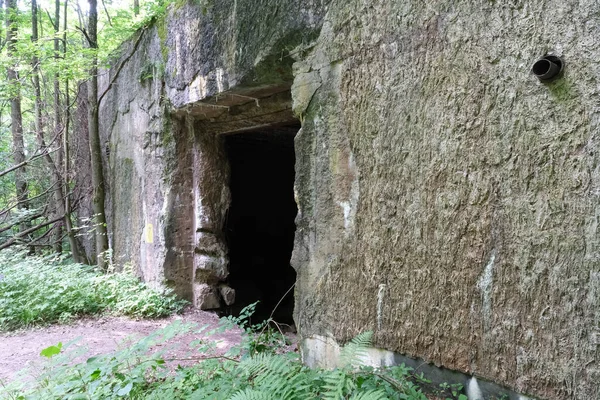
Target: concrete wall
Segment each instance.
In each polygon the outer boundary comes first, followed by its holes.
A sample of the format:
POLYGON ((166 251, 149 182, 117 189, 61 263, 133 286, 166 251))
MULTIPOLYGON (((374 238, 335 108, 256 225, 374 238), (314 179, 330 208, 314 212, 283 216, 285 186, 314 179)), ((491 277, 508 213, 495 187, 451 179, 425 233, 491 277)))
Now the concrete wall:
POLYGON ((310 43, 318 34, 325 7, 325 1, 272 0, 268 1, 239 0, 234 2, 194 2, 172 6, 167 16, 139 33, 121 47, 122 57, 101 80, 105 89, 112 82, 123 60, 132 53, 101 105, 101 131, 106 144, 106 162, 109 190, 107 202, 110 237, 116 264, 133 263, 144 280, 158 286, 167 285, 202 309, 219 307, 218 284, 228 277, 228 260, 221 230, 229 203, 228 168, 217 134, 293 120, 289 90, 293 79, 292 70, 294 49, 310 43))
POLYGON ((600 399, 599 339, 600 335, 600 241, 597 230, 600 211, 599 129, 600 105, 600 42, 594 38, 600 25, 599 2, 435 1, 350 0, 333 2, 316 45, 306 59, 296 64, 293 97, 304 127, 296 139, 299 217, 293 263, 297 269, 296 320, 303 338, 331 337, 343 342, 366 330, 375 331, 375 346, 501 383, 517 391, 545 398, 600 399), (563 56, 567 64, 562 79, 543 85, 529 72, 534 61, 548 52, 563 56))
MULTIPOLYGON (((201 306, 214 280, 226 275, 226 251, 207 226, 218 226, 228 201, 226 169, 219 167, 219 149, 214 147, 214 135, 292 118, 288 91, 292 83, 293 110, 303 123, 296 140, 296 198, 299 208, 293 264, 298 273, 295 316, 306 355, 313 364, 334 362, 335 347, 367 329, 375 332, 375 347, 387 350, 385 358, 407 356, 498 383, 520 393, 551 399, 600 399, 598 353, 600 342, 600 242, 598 232, 600 180, 598 153, 600 42, 594 38, 600 26, 600 6, 597 2, 436 0, 428 1, 356 0, 316 1, 241 0, 174 7, 168 17, 146 31, 138 49, 101 106, 102 126, 109 154, 111 238, 116 262, 132 261, 146 281, 169 284, 201 306), (564 77, 544 85, 529 73, 536 59, 549 52, 565 57, 564 77), (200 258, 208 247, 216 247, 216 260, 200 258), (331 344, 333 350, 315 344, 321 340, 331 344)), ((126 55, 133 41, 122 48, 126 55)))

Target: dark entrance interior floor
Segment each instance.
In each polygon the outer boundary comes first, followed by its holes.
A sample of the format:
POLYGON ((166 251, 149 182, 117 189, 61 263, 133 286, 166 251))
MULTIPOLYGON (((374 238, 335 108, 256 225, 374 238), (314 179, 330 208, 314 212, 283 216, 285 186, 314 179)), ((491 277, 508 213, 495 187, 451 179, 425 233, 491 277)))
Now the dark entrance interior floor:
MULTIPOLYGON (((276 127, 223 136, 231 170, 230 186, 232 198, 225 229, 229 249, 230 265, 229 285, 236 290, 236 303, 226 311, 235 315, 245 306, 256 301, 260 301, 252 322, 256 322, 268 318, 275 307, 295 282, 296 274, 290 265, 295 229, 294 221, 297 211, 293 193, 295 157, 294 150, 294 137, 300 125, 276 127)), ((287 324, 293 323, 294 296, 292 288, 279 305, 273 315, 275 321, 287 324)))

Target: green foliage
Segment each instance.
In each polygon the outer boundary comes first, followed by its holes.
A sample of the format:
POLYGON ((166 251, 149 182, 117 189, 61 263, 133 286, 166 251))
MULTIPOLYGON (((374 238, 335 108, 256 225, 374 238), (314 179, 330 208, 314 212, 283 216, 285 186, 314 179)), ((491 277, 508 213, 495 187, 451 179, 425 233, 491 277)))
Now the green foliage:
POLYGON ((278 329, 274 329, 273 326, 278 326, 276 322, 270 318, 252 325, 252 315, 254 314, 258 301, 243 308, 237 317, 232 316, 228 316, 222 319, 222 323, 224 327, 231 327, 236 326, 244 330, 246 334, 243 338, 243 343, 241 347, 247 351, 250 356, 262 352, 277 352, 283 346, 288 344, 285 335, 278 329))
POLYGON ((176 299, 173 295, 148 288, 129 272, 110 274, 102 274, 92 267, 71 263, 65 263, 64 259, 56 256, 26 256, 26 249, 12 249, 0 252, 0 308, 3 312, 0 316, 0 330, 10 330, 28 326, 68 320, 77 316, 104 313, 109 313, 139 317, 158 317, 165 316, 182 309, 184 302, 176 299))
MULTIPOLYGON (((156 345, 190 332, 201 333, 206 329, 175 322, 127 348, 108 354, 93 357, 82 363, 72 362, 85 351, 79 348, 66 352, 55 345, 47 365, 41 372, 35 371, 36 381, 34 385, 24 377, 0 389, 0 397, 11 399, 117 399, 121 398, 140 399, 222 399, 241 400, 258 399, 281 400, 328 399, 381 400, 385 399, 427 400, 412 380, 411 369, 402 366, 380 369, 348 365, 333 370, 311 369, 303 365, 296 353, 276 354, 270 351, 251 354, 246 341, 242 349, 236 349, 224 356, 207 356, 213 348, 209 342, 198 349, 195 357, 187 358, 199 361, 196 365, 189 367, 179 367, 173 372, 168 366, 171 361, 163 357, 169 350, 168 346, 162 345, 162 352, 152 352, 156 345), (233 358, 238 352, 246 355, 240 358, 233 358), (56 355, 57 348, 61 353, 56 355)), ((353 352, 364 352, 369 344, 365 339, 371 334, 362 334, 343 349, 350 359, 359 359, 353 352)), ((214 332, 230 326, 232 320, 224 320, 222 328, 214 332)))
POLYGON ((60 342, 56 345, 50 346, 46 348, 41 351, 40 355, 47 358, 51 358, 52 356, 60 354, 62 347, 62 342, 60 342))

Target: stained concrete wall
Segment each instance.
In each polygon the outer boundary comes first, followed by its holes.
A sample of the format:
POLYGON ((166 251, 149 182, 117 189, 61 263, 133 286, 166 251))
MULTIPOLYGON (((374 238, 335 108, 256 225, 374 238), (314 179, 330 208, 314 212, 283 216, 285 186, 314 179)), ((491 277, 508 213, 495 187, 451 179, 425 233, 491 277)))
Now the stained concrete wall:
MULTIPOLYGON (((555 399, 600 399, 600 271, 598 219, 600 215, 599 129, 600 105, 600 42, 595 39, 600 23, 600 3, 592 1, 431 1, 352 0, 333 2, 317 43, 309 57, 295 65, 294 101, 304 126, 296 139, 299 217, 293 263, 297 269, 296 320, 303 338, 331 337, 343 342, 368 329, 375 332, 375 346, 501 383, 521 393, 555 399), (542 85, 529 71, 534 62, 549 51, 563 56, 566 63, 563 79, 542 85)), ((316 362, 327 362, 326 351, 317 351, 316 362)), ((305 351, 315 353, 311 342, 305 342, 305 351)))
POLYGON ((254 127, 296 120, 291 110, 290 86, 293 80, 292 69, 296 50, 308 45, 317 37, 327 1, 269 0, 239 0, 232 2, 205 1, 173 4, 167 15, 136 35, 121 47, 122 56, 107 73, 101 76, 101 92, 110 87, 101 105, 101 130, 105 144, 108 185, 107 211, 111 245, 115 264, 132 263, 144 280, 158 287, 167 285, 200 308, 218 308, 221 300, 216 287, 228 277, 228 258, 222 230, 230 196, 228 187, 229 171, 218 134, 238 131, 254 127))
MULTIPOLYGON (((226 275, 226 250, 211 227, 218 227, 228 201, 227 174, 212 136, 292 118, 288 87, 292 84, 293 109, 303 126, 296 138, 296 198, 299 208, 293 264, 298 274, 295 315, 305 354, 315 365, 335 359, 335 346, 366 330, 375 331, 375 345, 396 357, 407 356, 492 381, 521 393, 548 399, 600 399, 598 353, 600 342, 600 274, 598 229, 600 181, 598 154, 600 43, 594 38, 600 24, 600 6, 596 2, 452 1, 335 0, 331 1, 237 1, 175 6, 167 17, 145 32, 138 49, 107 96, 101 110, 108 155, 112 243, 117 262, 134 262, 145 280, 159 284, 164 280, 201 307, 216 280, 226 275), (563 56, 567 65, 562 79, 543 85, 528 72, 536 59, 549 51, 563 56), (331 349, 314 345, 321 340, 331 344, 331 349)), ((123 47, 124 55, 132 48, 133 41, 123 47)))

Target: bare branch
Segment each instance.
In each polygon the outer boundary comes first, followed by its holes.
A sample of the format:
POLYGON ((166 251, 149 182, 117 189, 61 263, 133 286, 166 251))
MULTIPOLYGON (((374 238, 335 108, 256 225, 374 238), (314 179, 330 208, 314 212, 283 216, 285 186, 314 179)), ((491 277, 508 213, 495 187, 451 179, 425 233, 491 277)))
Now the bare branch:
POLYGON ((18 240, 27 235, 45 227, 52 224, 64 219, 64 215, 45 222, 34 227, 25 230, 19 233, 6 242, 0 245, 0 250, 7 248, 17 243, 18 240))
POLYGON ((90 48, 94 46, 91 46, 96 44, 94 43, 88 35, 87 31, 79 26, 75 25, 75 28, 80 31, 82 32, 86 39, 90 48))
POLYGON ((60 29, 57 27, 58 21, 56 21, 56 24, 52 17, 50 13, 47 9, 44 9, 46 13, 51 24, 55 30, 56 30, 60 29))
POLYGON ((30 222, 40 217, 44 216, 46 210, 41 211, 35 214, 31 215, 24 219, 16 221, 4 227, 0 228, 0 233, 2 233, 9 230, 15 226, 23 223, 24 222, 30 222))
POLYGON ((120 74, 125 64, 130 60, 137 50, 141 41, 141 39, 146 29, 143 29, 139 34, 134 44, 133 48, 129 54, 120 64, 117 68, 115 75, 111 79, 107 87, 99 97, 98 100, 98 107, 100 107, 101 101, 112 87, 112 86, 120 74))
POLYGON ((55 150, 50 151, 44 150, 42 153, 35 155, 28 159, 5 170, 1 172, 0 173, 0 177, 1 177, 9 173, 25 166, 37 159, 45 156, 51 153, 57 151, 55 150))
POLYGON ((104 0, 102 0, 102 4, 105 12, 107 16, 108 21, 110 26, 113 27, 112 21, 105 4, 104 0))

